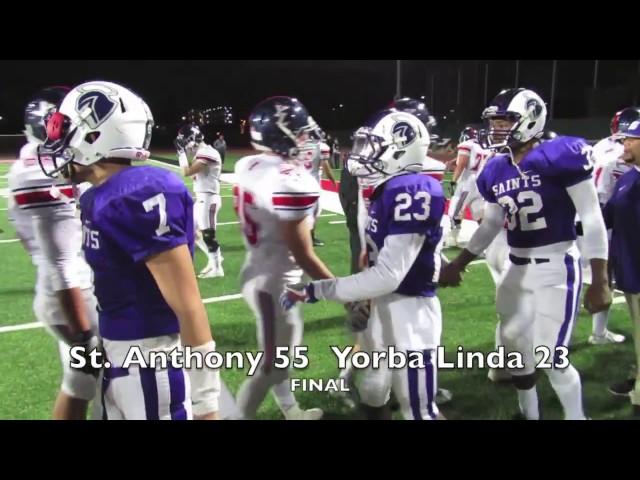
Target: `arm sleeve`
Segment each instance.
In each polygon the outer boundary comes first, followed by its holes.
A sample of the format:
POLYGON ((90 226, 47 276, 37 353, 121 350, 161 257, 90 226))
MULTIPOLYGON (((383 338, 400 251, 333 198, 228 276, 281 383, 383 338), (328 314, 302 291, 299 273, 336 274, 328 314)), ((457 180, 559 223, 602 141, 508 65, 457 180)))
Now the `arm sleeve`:
POLYGON ((581 249, 584 257, 588 260, 593 258, 602 259, 608 259, 608 245, 606 229, 594 184, 589 178, 566 189, 576 209, 583 228, 583 244, 581 249))
POLYGON ((313 282, 315 296, 319 299, 333 300, 342 303, 370 299, 391 293, 396 290, 411 268, 422 248, 425 239, 424 235, 414 233, 387 236, 383 247, 374 266, 354 275, 334 279, 322 280, 313 282))
POLYGON ((504 226, 505 218, 503 209, 496 203, 488 203, 485 207, 483 220, 478 228, 468 243, 466 249, 474 255, 479 255, 488 247, 504 226))

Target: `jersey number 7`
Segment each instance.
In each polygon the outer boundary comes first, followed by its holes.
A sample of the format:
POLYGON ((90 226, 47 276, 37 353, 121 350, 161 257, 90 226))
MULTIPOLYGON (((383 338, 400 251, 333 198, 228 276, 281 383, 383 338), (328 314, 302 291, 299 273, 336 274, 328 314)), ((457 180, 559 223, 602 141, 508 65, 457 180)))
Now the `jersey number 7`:
POLYGON ((150 212, 155 206, 158 206, 159 212, 159 226, 155 231, 156 235, 160 236, 170 231, 170 229, 167 225, 166 203, 166 199, 163 193, 160 193, 144 201, 142 204, 146 212, 150 212))

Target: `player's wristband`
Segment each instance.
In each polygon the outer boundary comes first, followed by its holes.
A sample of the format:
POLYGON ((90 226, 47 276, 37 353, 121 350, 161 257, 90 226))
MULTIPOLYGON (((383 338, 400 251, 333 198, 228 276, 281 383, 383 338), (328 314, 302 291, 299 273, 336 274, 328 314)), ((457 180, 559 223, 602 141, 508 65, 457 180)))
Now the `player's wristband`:
POLYGON ((314 301, 323 300, 330 300, 335 299, 336 281, 335 277, 334 279, 329 279, 317 280, 310 283, 307 291, 310 297, 314 299, 314 301))
MULTIPOLYGON (((202 369, 192 368, 188 370, 191 384, 191 391, 192 411, 195 416, 200 416, 218 411, 219 407, 219 398, 221 387, 221 383, 219 370, 210 369, 204 363, 202 369)), ((209 353, 215 351, 216 347, 216 343, 212 340, 211 342, 191 349, 192 352, 197 352, 204 357, 209 353)))

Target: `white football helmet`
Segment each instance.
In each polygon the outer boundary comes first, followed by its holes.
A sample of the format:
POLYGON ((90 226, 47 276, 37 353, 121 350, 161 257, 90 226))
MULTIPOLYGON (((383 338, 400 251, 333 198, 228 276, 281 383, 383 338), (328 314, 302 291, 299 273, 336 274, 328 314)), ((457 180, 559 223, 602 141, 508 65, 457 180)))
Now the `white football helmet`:
POLYGON ((351 174, 358 177, 373 177, 383 181, 393 176, 407 172, 421 172, 428 150, 430 142, 429 134, 423 122, 415 116, 409 113, 392 110, 384 110, 373 117, 367 124, 356 131, 353 137, 353 146, 349 158, 349 169, 351 174))
POLYGON ((49 116, 46 129, 47 137, 43 145, 38 150, 41 167, 47 176, 56 176, 72 162, 86 166, 91 165, 105 158, 120 158, 143 161, 149 157, 149 147, 153 125, 153 117, 147 104, 137 95, 125 87, 114 83, 102 81, 93 81, 76 86, 65 97, 58 110, 49 116), (43 162, 43 158, 52 160, 43 162))
POLYGON ((479 133, 483 147, 495 150, 501 150, 506 147, 510 149, 523 144, 535 138, 539 139, 543 135, 546 122, 547 112, 546 105, 539 95, 531 90, 520 88, 502 90, 484 111, 482 117, 485 122, 485 129, 479 133), (492 126, 490 120, 503 119, 514 122, 510 129, 499 129, 492 126))

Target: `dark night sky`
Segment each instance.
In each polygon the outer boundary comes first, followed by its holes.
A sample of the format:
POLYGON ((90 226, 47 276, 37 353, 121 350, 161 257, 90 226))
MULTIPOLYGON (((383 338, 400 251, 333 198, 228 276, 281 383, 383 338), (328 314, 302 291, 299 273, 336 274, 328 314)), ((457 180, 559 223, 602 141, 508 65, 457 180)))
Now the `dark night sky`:
MULTIPOLYGON (((124 84, 135 90, 148 102, 158 124, 177 123, 181 114, 192 107, 231 105, 241 115, 246 115, 253 105, 263 98, 276 94, 295 95, 307 106, 313 116, 327 129, 354 128, 373 112, 387 105, 395 95, 395 60, 283 60, 277 61, 251 60, 187 60, 87 60, 43 61, 29 60, 25 61, 0 61, 0 133, 16 133, 22 129, 22 110, 30 95, 42 87, 57 84, 74 85, 91 79, 104 79, 124 84), (341 103, 345 105, 343 111, 331 111, 341 103)), ((431 103, 431 75, 436 74, 435 105, 428 105, 440 116, 456 106, 457 70, 462 69, 462 120, 476 121, 484 105, 484 61, 403 61, 403 94, 414 96, 426 95, 427 104, 431 103)), ((557 65, 556 118, 587 116, 586 94, 593 77, 593 61, 560 60, 557 65)), ((638 60, 600 61, 599 85, 603 89, 638 81, 638 60)), ((551 80, 551 61, 522 60, 520 64, 520 85, 536 89, 549 102, 551 80)), ((488 95, 490 100, 501 88, 513 86, 515 61, 490 61, 488 95)), ((618 101, 623 103, 629 101, 626 97, 618 101)))

